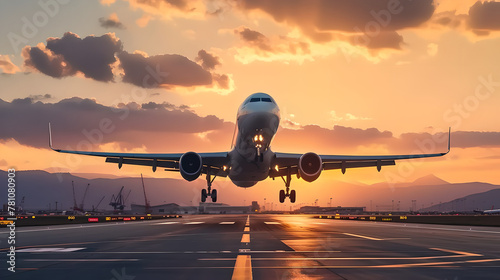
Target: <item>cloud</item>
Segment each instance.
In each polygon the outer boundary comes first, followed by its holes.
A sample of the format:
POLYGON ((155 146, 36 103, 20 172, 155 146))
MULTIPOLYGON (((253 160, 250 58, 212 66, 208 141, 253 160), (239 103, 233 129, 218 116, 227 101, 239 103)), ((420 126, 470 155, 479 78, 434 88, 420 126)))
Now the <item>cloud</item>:
POLYGON ((260 49, 264 51, 272 51, 271 44, 270 46, 270 41, 266 36, 261 33, 257 31, 252 30, 246 27, 241 27, 243 28, 237 29, 234 32, 239 35, 240 35, 240 37, 243 41, 260 49))
POLYGON ((161 87, 165 88, 182 87, 190 88, 200 86, 208 90, 215 90, 222 94, 226 94, 234 89, 234 83, 229 74, 220 74, 209 72, 222 63, 218 57, 203 50, 198 53, 197 61, 201 61, 200 65, 184 56, 176 54, 165 54, 150 56, 140 50, 130 53, 122 50, 122 42, 112 33, 108 33, 99 37, 89 36, 82 39, 73 33, 67 31, 62 38, 48 38, 46 46, 40 43, 35 47, 26 46, 23 50, 24 63, 27 68, 34 69, 46 75, 57 78, 72 76, 78 73, 83 73, 87 78, 107 82, 114 81, 113 69, 119 67, 123 70, 122 81, 128 83, 145 88, 154 88, 161 87))
POLYGON ((161 18, 169 20, 175 17, 186 18, 191 18, 202 19, 208 14, 206 8, 205 2, 202 0, 128 0, 130 6, 133 10, 140 9, 147 14, 160 16, 161 18))
POLYGON ((140 27, 143 28, 147 26, 149 22, 152 18, 152 16, 147 14, 144 15, 140 18, 136 20, 136 24, 140 27))
POLYGON ((268 37, 259 32, 243 26, 233 30, 233 33, 237 35, 241 40, 242 46, 234 48, 237 53, 236 58, 243 63, 248 63, 256 60, 263 61, 297 61, 300 63, 306 60, 312 60, 312 56, 317 54, 311 53, 310 44, 297 38, 289 36, 278 36, 268 37))
POLYGON ((366 34, 349 36, 352 45, 355 45, 365 47, 369 49, 392 49, 401 50, 404 42, 403 37, 394 31, 383 31, 385 32, 380 32, 375 36, 369 36, 366 34))
POLYGON ((341 153, 346 152, 353 152, 358 146, 365 145, 371 145, 375 144, 382 145, 386 144, 394 140, 393 134, 388 131, 380 131, 375 128, 361 129, 336 125, 331 129, 320 127, 316 125, 306 125, 299 128, 295 126, 288 129, 281 129, 276 138, 276 143, 273 143, 273 147, 279 147, 281 152, 307 152, 304 150, 296 150, 300 147, 308 148, 314 147, 314 151, 319 153, 328 151, 337 150, 341 153))
POLYGON ((470 33, 476 36, 469 36, 470 40, 475 41, 479 38, 491 35, 492 31, 500 31, 500 22, 498 19, 500 16, 500 2, 486 1, 475 1, 474 4, 465 1, 458 3, 458 0, 457 3, 453 2, 454 6, 449 6, 445 9, 441 8, 442 11, 433 15, 431 27, 435 29, 438 28, 448 28, 458 30, 462 32, 472 32, 470 33), (457 11, 457 7, 462 6, 461 11, 457 11))
POLYGON ((109 6, 117 1, 115 0, 100 0, 100 4, 104 5, 109 6))
POLYGON ((29 98, 33 101, 35 101, 49 99, 53 98, 54 97, 50 94, 46 94, 42 95, 43 94, 39 94, 37 95, 31 95, 27 98, 29 98))
MULTIPOLYGON (((98 103, 94 100, 75 97, 62 100, 56 103, 46 103, 27 97, 7 102, 0 99, 0 118, 10 120, 3 123, 0 132, 0 141, 13 139, 23 145, 39 148, 47 148, 47 123, 51 121, 53 128, 54 145, 59 148, 92 150, 109 143, 114 143, 125 149, 141 148, 150 150, 178 152, 174 148, 185 149, 192 147, 205 147, 209 140, 208 150, 216 151, 229 148, 222 144, 230 141, 234 128, 234 123, 226 122, 212 115, 202 117, 196 114, 187 105, 176 105, 166 102, 161 103, 153 102, 120 104, 116 106, 106 106, 98 103), (204 135, 202 140, 198 135, 204 135)), ((336 125, 331 128, 324 128, 314 125, 300 125, 296 123, 284 121, 273 143, 274 150, 282 152, 306 152, 305 149, 320 153, 354 154, 373 149, 372 154, 382 153, 389 154, 434 153, 446 151, 447 133, 405 133, 396 138, 391 131, 382 131, 376 128, 363 129, 336 125)), ((451 134, 452 148, 500 147, 500 132, 457 131, 451 134)))
POLYGON ((384 32, 399 30, 412 27, 417 27, 431 18, 435 8, 432 0, 421 0, 417 1, 407 0, 344 0, 340 1, 320 0, 299 0, 295 1, 281 0, 270 1, 262 0, 242 0, 238 2, 240 8, 245 11, 264 13, 272 17, 275 21, 300 28, 306 36, 317 42, 332 41, 335 32, 362 34, 367 34, 371 37, 383 36, 384 32))
POLYGON ((467 21, 468 16, 464 14, 457 14, 456 11, 443 11, 445 12, 436 13, 433 17, 431 21, 433 23, 443 27, 448 27, 454 29, 462 27, 466 27, 464 23, 467 21))
POLYGON ((120 61, 120 66, 124 71, 123 81, 129 83, 142 87, 147 88, 181 86, 185 87, 198 86, 211 86, 213 81, 211 73, 203 68, 198 64, 181 55, 173 54, 156 55, 148 57, 140 53, 129 53, 124 51, 117 54, 120 61))
POLYGON ((457 147, 466 148, 482 146, 485 147, 496 146, 500 146, 500 132, 488 132, 466 131, 458 131, 452 133, 453 146, 457 147))
POLYGON ((227 91, 224 91, 224 93, 229 91, 233 91, 231 90, 234 89, 234 82, 229 75, 225 74, 219 74, 213 73, 215 74, 212 74, 213 79, 216 84, 218 88, 223 89, 227 89, 227 91))
MULTIPOLYGON (((313 146, 315 151, 331 153, 332 148, 337 149, 343 154, 353 154, 357 152, 360 147, 377 147, 377 150, 385 150, 384 154, 402 154, 437 153, 446 151, 448 138, 448 134, 443 132, 431 133, 403 133, 398 137, 389 131, 381 131, 376 128, 361 129, 357 128, 336 125, 332 128, 325 128, 314 125, 298 126, 284 122, 276 139, 272 146, 283 152, 307 152, 305 151, 297 151, 297 147, 309 147, 313 146)), ((500 147, 500 132, 457 131, 451 133, 451 142, 452 148, 480 148, 500 147)))
POLYGON ((30 47, 28 46, 22 49, 22 55, 24 58, 24 64, 27 68, 31 68, 35 69, 44 74, 56 78, 60 78, 75 75, 77 71, 67 63, 61 55, 55 55, 42 44, 36 47, 30 47))
POLYGON ((438 45, 434 43, 429 43, 427 46, 427 52, 429 56, 435 56, 438 52, 438 45))
POLYGON ((158 103, 153 102, 149 102, 147 103, 143 103, 141 106, 142 109, 151 110, 161 109, 174 110, 187 110, 191 109, 188 107, 190 106, 184 105, 177 106, 168 102, 158 103))
POLYGON ((28 46, 23 49, 24 62, 27 67, 33 68, 43 73, 52 77, 60 78, 74 75, 78 72, 84 73, 85 77, 100 81, 113 81, 112 64, 116 62, 115 53, 122 49, 122 42, 112 33, 108 33, 99 37, 93 36, 89 36, 82 39, 77 35, 67 31, 62 38, 48 38, 46 48, 41 43, 36 47, 30 47, 28 46))
POLYGON ((112 13, 108 18, 104 18, 104 17, 99 18, 99 22, 101 27, 108 28, 112 28, 125 29, 125 27, 122 22, 121 23, 116 13, 112 13))
POLYGON ((20 71, 19 67, 12 63, 9 56, 7 55, 0 55, 0 68, 4 74, 13 74, 20 71))
POLYGON ((220 60, 220 58, 214 55, 209 53, 202 49, 198 53, 198 55, 195 60, 202 63, 202 67, 205 69, 209 70, 213 70, 216 66, 221 65, 220 60))
POLYGON ((478 1, 469 9, 469 19, 468 23, 471 28, 477 30, 500 30, 500 2, 488 1, 484 2, 478 1))
POLYGON ((78 148, 91 149, 103 144, 116 142, 128 147, 165 147, 165 141, 175 135, 183 134, 189 143, 189 134, 193 134, 224 129, 224 121, 214 116, 200 117, 184 105, 177 106, 172 104, 150 102, 139 105, 135 103, 121 104, 117 107, 107 106, 98 103, 94 100, 75 97, 62 100, 56 103, 45 103, 29 97, 6 102, 0 99, 0 118, 11 120, 7 122, 3 122, 0 131, 0 140, 14 139, 21 144, 38 148, 47 148, 47 125, 50 121, 53 127, 54 144, 61 148, 71 145, 74 150, 77 144, 86 141, 97 145, 78 148))
POLYGON ((371 120, 371 118, 355 116, 355 115, 348 113, 347 113, 343 116, 339 116, 333 109, 330 113, 334 122, 344 121, 361 120, 371 120))

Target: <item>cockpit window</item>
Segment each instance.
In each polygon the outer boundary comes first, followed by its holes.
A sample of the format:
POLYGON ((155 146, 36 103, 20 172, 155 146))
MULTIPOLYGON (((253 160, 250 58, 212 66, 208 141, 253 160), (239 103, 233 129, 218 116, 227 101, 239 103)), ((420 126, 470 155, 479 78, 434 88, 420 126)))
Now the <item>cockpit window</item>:
POLYGON ((250 102, 257 102, 261 101, 261 98, 252 98, 251 97, 250 102))
POLYGON ((271 98, 262 98, 262 101, 265 102, 272 102, 271 98))

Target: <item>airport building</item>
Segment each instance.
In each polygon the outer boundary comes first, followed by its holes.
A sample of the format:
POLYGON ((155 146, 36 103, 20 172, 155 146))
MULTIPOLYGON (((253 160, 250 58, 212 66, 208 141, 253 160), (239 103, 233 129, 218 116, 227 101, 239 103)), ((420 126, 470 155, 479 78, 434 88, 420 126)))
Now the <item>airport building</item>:
POLYGON ((365 213, 366 207, 340 207, 342 206, 335 207, 331 207, 309 206, 304 206, 299 209, 294 211, 295 213, 310 214, 350 214, 357 215, 365 213))
MULTIPOLYGON (((179 206, 178 204, 174 203, 165 204, 152 206, 149 207, 150 214, 154 215, 171 214, 195 214, 199 213, 210 214, 244 214, 252 212, 252 208, 255 208, 255 206, 233 206, 222 203, 204 203, 200 202, 199 206, 179 206)), ((146 213, 146 209, 145 205, 133 204, 132 203, 130 212, 133 214, 142 214, 146 213)))

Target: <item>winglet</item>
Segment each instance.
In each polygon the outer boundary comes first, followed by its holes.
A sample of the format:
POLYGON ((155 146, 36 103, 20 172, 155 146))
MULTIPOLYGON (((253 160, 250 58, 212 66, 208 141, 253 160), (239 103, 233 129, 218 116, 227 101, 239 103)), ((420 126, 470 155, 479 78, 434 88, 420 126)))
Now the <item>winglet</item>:
POLYGON ((49 121, 48 125, 49 139, 49 145, 50 149, 55 150, 53 151, 58 151, 58 150, 53 148, 52 143, 51 125, 49 121))
POLYGON ((449 134, 448 145, 448 149, 447 153, 451 152, 450 151, 450 147, 451 137, 451 127, 449 127, 449 134))

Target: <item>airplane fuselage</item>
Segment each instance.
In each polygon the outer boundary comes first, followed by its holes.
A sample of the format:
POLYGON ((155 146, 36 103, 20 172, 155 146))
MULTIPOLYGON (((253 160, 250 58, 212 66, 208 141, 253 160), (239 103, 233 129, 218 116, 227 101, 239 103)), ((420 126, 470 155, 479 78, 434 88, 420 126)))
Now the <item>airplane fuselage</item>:
POLYGON ((278 106, 274 100, 270 95, 263 93, 256 93, 249 96, 238 109, 237 118, 237 132, 236 142, 233 150, 229 152, 230 162, 230 166, 229 177, 236 186, 243 187, 250 187, 267 178, 274 158, 274 154, 270 148, 271 142, 278 129, 280 120, 280 111, 278 106))

